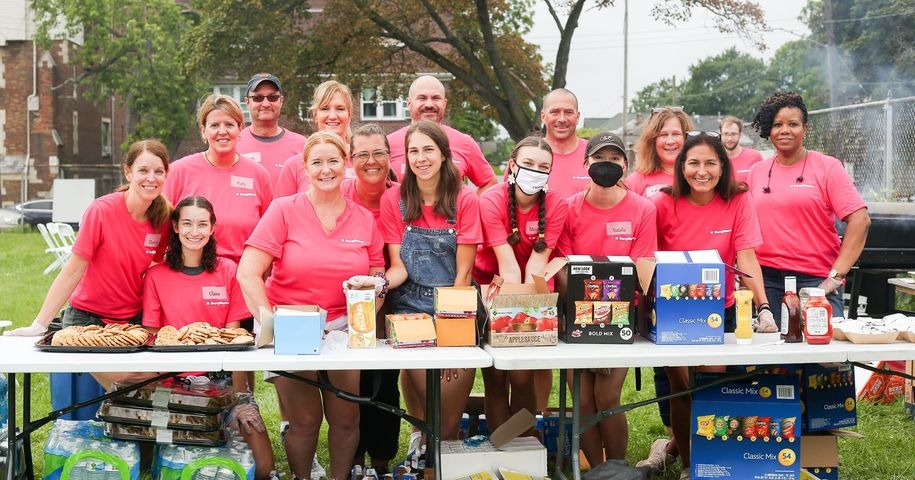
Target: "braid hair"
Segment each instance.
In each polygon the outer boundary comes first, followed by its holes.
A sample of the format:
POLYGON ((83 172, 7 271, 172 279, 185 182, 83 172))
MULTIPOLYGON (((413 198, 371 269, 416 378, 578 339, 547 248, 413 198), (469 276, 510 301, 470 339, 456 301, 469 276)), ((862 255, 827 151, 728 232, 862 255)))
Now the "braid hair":
POLYGON ((546 191, 540 191, 538 195, 538 238, 533 245, 534 252, 543 252, 547 247, 545 240, 546 206, 546 191))
POLYGON ((517 225, 515 192, 516 186, 515 182, 513 181, 509 183, 508 190, 508 209, 510 226, 512 230, 507 239, 508 244, 515 245, 519 243, 520 239, 520 233, 517 225))

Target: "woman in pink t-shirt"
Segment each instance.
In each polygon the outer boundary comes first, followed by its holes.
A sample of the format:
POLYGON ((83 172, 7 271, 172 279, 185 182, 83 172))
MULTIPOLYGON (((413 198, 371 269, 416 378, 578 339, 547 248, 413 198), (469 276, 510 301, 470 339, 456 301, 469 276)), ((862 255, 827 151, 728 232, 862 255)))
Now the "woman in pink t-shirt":
MULTIPOLYGON (((365 228, 374 224, 372 214, 343 195, 340 188, 344 174, 346 149, 341 139, 334 133, 323 131, 312 134, 306 141, 304 155, 305 168, 311 180, 311 188, 306 192, 276 199, 251 234, 239 266, 238 280, 250 312, 259 318, 261 309, 271 310, 278 304, 316 304, 328 312, 325 330, 347 331, 346 299, 340 284, 352 286, 375 285, 377 295, 382 293, 383 278, 371 276, 384 273, 383 242, 380 234, 375 228, 365 228), (265 283, 264 278, 269 269, 273 271, 265 283)), ((326 416, 329 426, 330 478, 347 478, 358 441, 359 409, 357 405, 296 380, 280 376, 273 379, 278 397, 289 424, 284 443, 292 474, 300 478, 309 478, 322 420, 326 416)), ((334 386, 348 392, 359 391, 359 371, 329 371, 328 375, 334 386)), ((301 372, 303 376, 317 381, 317 372, 301 372)))
POLYGON ((637 157, 635 168, 635 172, 627 177, 626 183, 630 190, 646 197, 653 197, 663 186, 670 186, 673 182, 674 163, 683 146, 685 132, 693 129, 693 124, 689 116, 684 112, 682 107, 662 107, 654 109, 641 135, 636 149, 637 157))
POLYGON ((169 167, 168 149, 157 140, 142 140, 131 145, 125 157, 123 171, 129 183, 121 187, 115 192, 94 200, 85 212, 72 254, 53 282, 38 313, 30 326, 8 331, 4 335, 35 336, 43 334, 65 303, 70 301, 70 307, 65 310, 62 319, 64 326, 75 325, 100 324, 113 321, 141 324, 143 276, 157 253, 163 235, 167 235, 171 205, 162 193, 169 167))
MULTIPOLYGON (((496 184, 480 196, 481 221, 483 225, 484 244, 478 249, 474 266, 473 278, 479 285, 490 284, 495 273, 509 283, 533 283, 533 275, 541 272, 548 262, 561 234, 568 212, 565 200, 557 193, 545 190, 553 162, 552 150, 544 138, 531 136, 519 141, 511 153, 508 165, 508 182, 496 184)), ((531 412, 537 411, 537 397, 535 393, 534 370, 501 371, 491 367, 482 370, 486 390, 485 403, 487 424, 491 431, 496 429, 512 415, 524 408, 531 412)))
MULTIPOLYGON (((731 266, 736 260, 737 267, 747 274, 740 280, 752 291, 759 314, 759 326, 766 331, 775 331, 775 325, 762 282, 762 275, 754 249, 763 242, 745 184, 734 181, 732 166, 717 132, 690 131, 687 135, 682 152, 677 159, 673 186, 652 198, 658 210, 658 240, 660 250, 676 250, 717 249, 724 263, 731 266)), ((670 413, 671 427, 685 471, 689 470, 690 414, 690 397, 685 395, 670 400, 670 413)), ((725 331, 733 331, 735 322, 733 293, 735 280, 734 273, 728 270, 725 276, 725 331)), ((665 367, 672 393, 685 392, 691 385, 688 367, 665 367)), ((724 367, 695 367, 704 371, 724 371, 724 367)))
MULTIPOLYGON (((381 224, 391 261, 387 274, 391 290, 388 299, 393 313, 434 313, 434 287, 471 285, 471 276, 477 245, 483 241, 479 213, 479 200, 474 190, 461 185, 458 172, 453 163, 447 137, 438 124, 431 121, 423 120, 410 125, 406 135, 407 168, 400 189, 389 189, 381 199, 381 224)), ((443 439, 456 439, 459 425, 475 376, 475 369, 449 369, 442 372, 441 417, 443 439)), ((424 418, 425 370, 404 370, 405 383, 404 394, 408 408, 415 417, 424 418)))
MULTIPOLYGON (((602 132, 592 137, 587 146, 585 162, 591 181, 586 190, 569 198, 569 212, 559 249, 562 254, 627 256, 634 260, 640 257, 652 256, 657 245, 655 208, 649 200, 627 189, 622 179, 626 172, 627 161, 624 144, 618 136, 610 132, 602 132)), ((619 406, 622 388, 628 369, 624 368, 593 369, 582 372, 580 386, 580 408, 583 416, 619 406)), ((597 427, 582 432, 581 445, 589 464, 596 465, 607 459, 625 459, 628 443, 628 425, 626 415, 621 413, 602 420, 597 427)), ((573 383, 569 374, 568 383, 573 383)))
MULTIPOLYGON (((335 80, 328 80, 320 84, 315 90, 310 108, 313 123, 316 131, 329 131, 334 133, 344 140, 346 148, 351 138, 351 120, 353 116, 353 95, 347 86, 335 80)), ((307 190, 309 186, 309 179, 301 160, 301 155, 297 155, 287 159, 274 188, 274 193, 276 197, 286 196, 307 190)), ((347 178, 351 173, 347 169, 347 178)))

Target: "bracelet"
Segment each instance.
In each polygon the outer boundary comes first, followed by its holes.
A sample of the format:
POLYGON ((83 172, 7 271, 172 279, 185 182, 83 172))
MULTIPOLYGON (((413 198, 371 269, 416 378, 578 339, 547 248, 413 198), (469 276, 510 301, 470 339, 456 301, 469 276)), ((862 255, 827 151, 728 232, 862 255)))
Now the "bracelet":
POLYGON ((760 312, 764 311, 768 311, 771 313, 772 313, 768 303, 765 303, 756 308, 759 313, 760 312))
POLYGON ((384 271, 380 271, 382 272, 377 272, 373 275, 376 277, 382 278, 384 281, 383 287, 377 296, 379 298, 384 299, 388 291, 389 282, 384 271))

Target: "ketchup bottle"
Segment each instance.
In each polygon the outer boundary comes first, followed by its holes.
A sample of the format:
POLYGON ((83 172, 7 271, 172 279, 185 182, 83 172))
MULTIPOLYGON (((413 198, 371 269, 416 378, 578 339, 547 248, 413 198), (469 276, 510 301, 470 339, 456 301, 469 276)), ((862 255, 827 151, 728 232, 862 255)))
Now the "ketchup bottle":
POLYGON ((792 276, 785 276, 785 293, 782 301, 781 318, 781 339, 788 343, 799 343, 803 341, 801 322, 800 300, 796 293, 796 277, 792 276))
POLYGON ((812 288, 810 291, 810 299, 804 307, 805 335, 808 344, 829 344, 832 338, 832 327, 831 323, 832 311, 830 303, 826 299, 824 290, 819 288, 812 288))

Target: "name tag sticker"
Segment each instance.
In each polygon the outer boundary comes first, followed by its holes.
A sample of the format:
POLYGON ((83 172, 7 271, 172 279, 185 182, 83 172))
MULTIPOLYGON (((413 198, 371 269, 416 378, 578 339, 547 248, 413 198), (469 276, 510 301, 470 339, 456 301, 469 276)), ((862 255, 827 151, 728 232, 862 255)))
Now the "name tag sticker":
POLYGON ((525 227, 525 231, 526 235, 531 236, 538 235, 539 231, 539 221, 528 221, 525 227))
POLYGON ((161 234, 147 234, 144 240, 144 247, 151 248, 155 248, 159 245, 161 238, 161 234))
POLYGON ((257 151, 258 152, 250 152, 242 154, 244 156, 258 163, 261 163, 261 152, 257 151))
POLYGON ((222 286, 202 286, 203 300, 228 300, 228 295, 226 287, 222 286))
POLYGON ((625 221, 623 222, 608 222, 606 225, 607 236, 628 235, 632 235, 632 226, 631 222, 625 221))
POLYGON ((254 190, 254 179, 249 177, 244 177, 232 175, 230 178, 230 187, 241 188, 250 190, 254 190))

